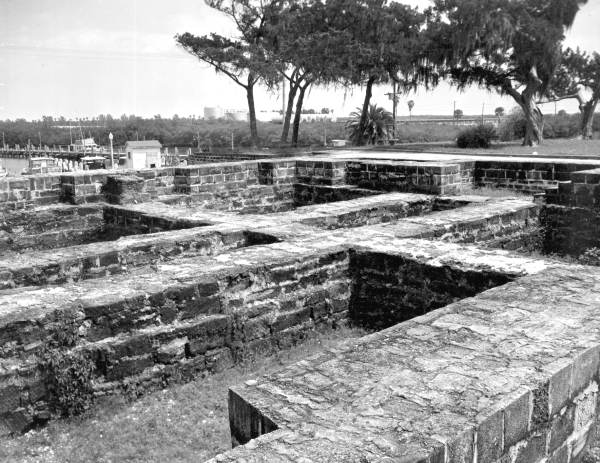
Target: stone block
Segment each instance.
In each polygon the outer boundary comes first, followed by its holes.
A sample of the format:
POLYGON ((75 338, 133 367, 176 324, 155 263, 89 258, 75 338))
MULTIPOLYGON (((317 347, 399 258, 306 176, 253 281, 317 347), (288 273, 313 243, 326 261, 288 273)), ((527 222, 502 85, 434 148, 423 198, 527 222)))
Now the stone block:
POLYGON ((498 411, 493 414, 479 423, 476 430, 477 434, 476 441, 478 461, 487 461, 492 462, 499 459, 503 452, 503 411, 498 411))
POLYGON ((185 358, 186 346, 188 339, 184 337, 185 338, 180 338, 174 339, 168 343, 160 346, 157 350, 156 355, 156 362, 166 364, 173 363, 185 358))
POLYGON ((597 379, 600 362, 600 346, 595 346, 585 351, 576 358, 574 363, 572 373, 571 392, 572 396, 578 394, 589 385, 592 379, 597 379))
POLYGON ((530 393, 526 392, 509 404, 504 411, 504 449, 505 453, 511 447, 526 437, 528 433, 531 413, 531 407, 532 397, 530 393))
POLYGON ((216 349, 206 352, 205 356, 206 362, 206 367, 209 371, 214 372, 220 372, 232 367, 234 363, 231 351, 229 348, 219 348, 221 349, 216 349))
POLYGON ((135 375, 154 365, 153 355, 138 356, 140 357, 122 358, 117 363, 107 366, 106 379, 110 381, 120 380, 126 377, 135 375))
POLYGON ((543 461, 546 455, 546 433, 544 432, 538 431, 529 436, 524 445, 518 448, 516 457, 513 463, 530 463, 543 461))
POLYGON ((567 364, 561 368, 555 373, 551 377, 549 385, 549 406, 550 408, 549 413, 553 415, 559 412, 568 402, 570 400, 572 375, 572 364, 567 364))
POLYGON ((548 449, 550 453, 554 452, 556 450, 566 442, 569 436, 573 433, 574 428, 575 406, 571 405, 566 407, 554 416, 553 417, 550 426, 550 436, 548 449))

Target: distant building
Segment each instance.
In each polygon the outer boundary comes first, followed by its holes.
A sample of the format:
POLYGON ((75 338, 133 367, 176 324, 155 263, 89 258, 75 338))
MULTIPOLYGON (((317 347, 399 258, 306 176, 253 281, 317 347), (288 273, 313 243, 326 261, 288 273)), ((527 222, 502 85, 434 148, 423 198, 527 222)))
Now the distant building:
POLYGON ((145 141, 128 141, 125 146, 126 156, 123 165, 126 168, 137 169, 161 167, 161 150, 162 146, 158 140, 147 140, 145 141))
POLYGON ((224 110, 220 107, 205 107, 204 110, 204 118, 208 120, 212 120, 219 119, 223 117, 224 117, 224 110))

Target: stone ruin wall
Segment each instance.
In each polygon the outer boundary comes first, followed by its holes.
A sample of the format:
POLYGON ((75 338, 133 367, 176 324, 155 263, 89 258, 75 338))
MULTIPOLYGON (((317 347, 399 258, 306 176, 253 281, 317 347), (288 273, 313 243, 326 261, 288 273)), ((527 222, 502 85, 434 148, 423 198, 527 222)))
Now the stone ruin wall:
MULTIPOLYGON (((540 213, 544 223, 584 210, 595 215, 595 201, 584 203, 582 190, 594 199, 597 188, 594 175, 557 171, 557 167, 518 166, 499 174, 497 167, 476 162, 451 165, 338 160, 286 159, 160 169, 115 175, 107 171, 0 180, 5 224, 10 224, 5 251, 38 250, 36 263, 17 261, 0 267, 5 294, 0 294, 0 306, 10 308, 16 294, 27 295, 28 308, 17 309, 1 321, 0 414, 5 432, 24 429, 47 416, 44 380, 37 369, 35 356, 65 323, 78 334, 77 344, 69 349, 87 354, 94 361, 96 396, 133 386, 150 389, 209 371, 219 371, 245 359, 268 354, 301 341, 311 330, 351 321, 378 329, 412 318, 527 274, 510 268, 464 267, 470 251, 450 243, 476 243, 498 247, 535 231, 540 213), (547 188, 550 202, 568 181, 575 185, 558 205, 518 206, 496 202, 478 204, 473 198, 435 201, 416 196, 399 206, 396 197, 387 203, 381 192, 398 191, 433 194, 454 193, 472 182, 535 191, 547 188), (412 247, 431 253, 431 244, 418 244, 423 237, 441 243, 440 255, 455 252, 458 257, 441 266, 416 254, 393 254, 390 242, 404 247, 413 238, 412 247), (202 206, 215 216, 180 217, 152 210, 156 200, 168 205, 202 206), (273 214, 274 226, 255 225, 253 231, 241 222, 227 222, 220 213, 273 214), (109 227, 121 240, 98 243, 99 230, 109 227), (42 223, 49 223, 55 238, 34 239, 42 223), (327 244, 329 230, 346 229, 336 244, 327 244), (159 274, 134 273, 148 265, 162 268, 159 274), (38 221, 26 222, 28 211, 42 212, 38 221), (366 249, 354 242, 357 236, 376 246, 366 249), (324 243, 317 250, 310 244, 320 232, 324 243), (75 223, 79 224, 80 245, 76 233, 68 233, 75 223), (203 260, 204 273, 193 262, 199 255, 203 260), (375 299, 380 302, 378 311, 367 310, 375 299), (287 216, 298 225, 286 229, 287 216), (385 227, 403 217, 402 226, 385 227), (497 180, 522 171, 508 182, 497 180), (182 255, 181 265, 169 263, 182 255), (106 295, 106 285, 115 291, 106 295)), ((597 368, 587 362, 585 373, 569 373, 568 386, 561 385, 561 405, 539 405, 539 393, 532 389, 461 440, 460 455, 480 454, 479 461, 538 461, 543 456, 558 462, 565 454, 577 455, 596 413, 597 368), (535 417, 541 407, 550 407, 541 420, 535 417)), ((234 436, 240 443, 278 426, 241 395, 230 400, 233 415, 242 414, 232 422, 234 436)), ((569 232, 577 243, 581 233, 591 233, 583 226, 569 231, 552 224, 560 241, 569 232)), ((280 431, 259 438, 267 456, 280 431)), ((455 451, 448 445, 432 453, 430 462, 455 451)), ((215 461, 233 461, 226 455, 215 461)), ((575 359, 568 372, 578 367, 575 359)))

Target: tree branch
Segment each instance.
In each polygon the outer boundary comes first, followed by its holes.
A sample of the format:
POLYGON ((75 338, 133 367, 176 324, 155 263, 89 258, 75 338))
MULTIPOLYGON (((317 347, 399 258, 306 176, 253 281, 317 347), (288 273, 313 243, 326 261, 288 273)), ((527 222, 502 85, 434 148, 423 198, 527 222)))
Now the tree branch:
POLYGON ((556 102, 567 99, 577 99, 580 105, 582 105, 586 103, 585 99, 581 96, 580 92, 577 92, 577 93, 566 95, 545 100, 540 100, 535 103, 538 104, 544 104, 549 103, 556 102))

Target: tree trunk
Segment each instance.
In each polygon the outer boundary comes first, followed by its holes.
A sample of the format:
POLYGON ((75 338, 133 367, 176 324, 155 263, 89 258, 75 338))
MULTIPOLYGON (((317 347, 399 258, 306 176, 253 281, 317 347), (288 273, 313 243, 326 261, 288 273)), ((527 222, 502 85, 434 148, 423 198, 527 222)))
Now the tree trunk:
POLYGON ((254 87, 254 80, 251 74, 248 78, 248 85, 246 86, 247 100, 249 112, 249 118, 251 139, 253 147, 257 147, 259 143, 257 127, 255 106, 253 89, 254 87))
POLYGON ((524 113, 526 121, 526 133, 523 142, 523 146, 537 146, 543 142, 543 125, 544 127, 543 115, 532 98, 527 101, 522 101, 520 105, 524 113))
POLYGON ((311 82, 309 81, 300 87, 300 92, 296 103, 295 118, 294 116, 292 139, 292 146, 296 147, 298 143, 299 128, 301 117, 301 112, 304 98, 306 90, 310 86, 311 82))
POLYGON ((297 91, 299 87, 299 83, 290 81, 290 86, 288 95, 288 99, 286 108, 286 112, 284 116, 282 133, 281 138, 281 143, 286 143, 288 139, 292 112, 293 112, 293 107, 294 101, 297 91))
POLYGON ((364 132, 365 132, 367 123, 370 100, 372 95, 372 87, 376 79, 376 76, 371 76, 367 81, 365 97, 362 108, 361 115, 359 123, 359 128, 356 140, 353 142, 358 146, 363 146, 365 142, 364 132))
POLYGON ((583 139, 592 139, 593 133, 593 120, 596 107, 598 102, 598 98, 593 98, 587 102, 583 105, 580 108, 582 114, 581 129, 581 134, 583 139))

